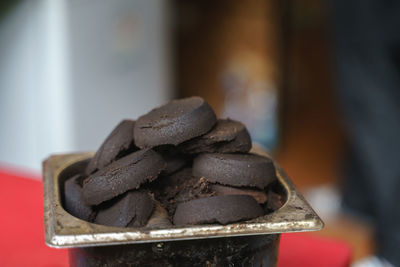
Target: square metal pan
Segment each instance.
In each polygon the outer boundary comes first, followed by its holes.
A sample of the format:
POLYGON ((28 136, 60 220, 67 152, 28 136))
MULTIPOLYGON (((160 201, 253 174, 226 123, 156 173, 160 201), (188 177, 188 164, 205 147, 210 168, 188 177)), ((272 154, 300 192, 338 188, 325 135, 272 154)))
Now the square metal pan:
MULTIPOLYGON (((287 200, 281 208, 271 213, 255 219, 243 222, 225 225, 203 225, 182 227, 174 226, 162 229, 144 228, 123 228, 98 225, 81 220, 71 215, 63 209, 61 199, 60 173, 65 169, 73 164, 86 160, 93 156, 93 153, 78 153, 72 154, 53 155, 43 162, 44 210, 45 241, 48 246, 60 248, 115 245, 151 242, 174 241, 193 239, 241 236, 248 235, 278 234, 280 233, 314 231, 322 229, 324 224, 279 166, 275 162, 277 177, 287 194, 287 200)), ((265 151, 256 148, 251 151, 260 154, 266 154, 265 151)))

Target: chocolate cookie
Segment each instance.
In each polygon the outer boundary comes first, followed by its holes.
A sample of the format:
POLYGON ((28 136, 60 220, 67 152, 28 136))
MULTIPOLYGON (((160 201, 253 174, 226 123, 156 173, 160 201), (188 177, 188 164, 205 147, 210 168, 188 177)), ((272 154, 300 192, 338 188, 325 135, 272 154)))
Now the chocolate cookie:
POLYGON ((173 222, 176 225, 184 225, 188 224, 192 225, 197 224, 202 224, 215 223, 226 224, 258 217, 263 215, 263 210, 253 197, 246 195, 227 195, 225 196, 216 196, 198 199, 179 204, 174 215, 173 222))
POLYGON ((130 120, 124 120, 119 123, 105 140, 89 163, 85 171, 86 174, 89 175, 97 170, 101 169, 109 164, 114 161, 134 151, 139 149, 134 145, 133 130, 135 122, 130 120))
POLYGON ((163 169, 167 166, 161 155, 150 149, 146 149, 135 152, 116 161, 104 168, 94 173, 85 180, 83 184, 83 191, 85 202, 89 205, 97 205, 105 201, 113 198, 129 190, 138 188, 141 184, 155 180, 163 169))
POLYGON ((267 202, 268 198, 268 197, 265 191, 261 190, 250 189, 244 188, 239 188, 227 186, 220 185, 216 184, 212 184, 211 186, 210 184, 210 190, 215 193, 214 194, 218 196, 225 195, 249 195, 253 197, 259 204, 263 204, 267 202))
POLYGON ((204 134, 211 130, 216 122, 216 115, 210 106, 201 97, 192 97, 173 101, 172 101, 167 104, 152 110, 148 113, 138 118, 135 124, 134 131, 135 144, 141 148, 150 148, 162 145, 177 145, 183 142, 204 134))
POLYGON ((72 177, 65 181, 64 188, 64 201, 65 199, 64 207, 67 212, 74 216, 83 220, 90 221, 94 214, 93 210, 91 206, 85 204, 83 200, 82 188, 80 184, 82 178, 79 174, 72 177))
POLYGON ((240 122, 228 119, 220 119, 212 130, 205 134, 201 136, 185 142, 179 146, 179 150, 183 153, 189 154, 208 153, 233 153, 240 152, 244 153, 249 151, 252 145, 250 136, 245 126, 240 122))
POLYGON ((201 154, 194 159, 193 168, 193 174, 197 177, 205 177, 208 181, 224 185, 254 187, 263 189, 272 181, 276 178, 275 168, 271 159, 269 158, 253 154, 201 154))
POLYGON ((122 227, 140 227, 146 224, 154 209, 154 204, 152 199, 148 193, 139 191, 129 191, 115 200, 111 200, 110 203, 103 203, 104 207, 99 210, 96 217, 94 221, 95 223, 104 225, 122 227))

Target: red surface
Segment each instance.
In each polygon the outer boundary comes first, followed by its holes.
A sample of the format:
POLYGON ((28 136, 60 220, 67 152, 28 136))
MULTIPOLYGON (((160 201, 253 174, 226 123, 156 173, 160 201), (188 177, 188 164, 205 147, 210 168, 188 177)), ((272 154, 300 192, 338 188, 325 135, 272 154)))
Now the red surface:
POLYGON ((42 183, 38 180, 30 179, 21 174, 13 174, 0 169, 0 212, 1 216, 0 225, 0 266, 27 266, 50 267, 61 267, 68 266, 68 256, 66 250, 55 249, 47 247, 44 242, 43 207, 43 194, 42 183))
MULTIPOLYGON (((67 250, 50 248, 45 245, 44 240, 43 211, 43 197, 42 183, 38 180, 34 180, 28 175, 0 168, 0 197, 1 195, 0 210, 1 217, 0 224, 0 266, 16 266, 57 267, 68 266, 68 259, 67 250)), ((326 240, 305 234, 287 234, 282 235, 279 256, 278 267, 294 267, 298 266, 303 267, 318 267, 322 266, 327 267, 344 267, 349 265, 351 253, 349 247, 341 242, 326 240)))
POLYGON ((278 267, 322 267, 346 267, 350 265, 351 257, 351 249, 345 242, 318 237, 305 233, 291 233, 289 234, 282 234, 279 252, 278 263, 278 267))

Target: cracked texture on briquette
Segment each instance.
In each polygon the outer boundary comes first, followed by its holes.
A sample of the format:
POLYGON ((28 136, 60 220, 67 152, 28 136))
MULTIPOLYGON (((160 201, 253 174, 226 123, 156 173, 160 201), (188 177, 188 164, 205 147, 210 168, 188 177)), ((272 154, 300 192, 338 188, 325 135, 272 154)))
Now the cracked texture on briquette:
POLYGON ((133 131, 135 122, 131 120, 124 120, 119 123, 107 137, 90 161, 85 171, 86 174, 89 175, 97 170, 101 169, 120 158, 139 149, 134 145, 134 136, 133 131))
POLYGON ((208 132, 215 124, 217 120, 214 112, 207 102, 203 99, 199 97, 191 97, 172 101, 160 107, 154 109, 137 119, 134 129, 134 134, 135 144, 141 148, 150 148, 162 145, 176 145, 204 134, 208 132))
POLYGON ((166 166, 166 164, 161 155, 150 149, 146 149, 135 152, 116 161, 104 168, 94 173, 86 179, 84 180, 83 187, 84 198, 87 205, 96 205, 113 198, 131 189, 138 189, 140 185, 146 182, 150 182, 156 179, 160 173, 166 166))
POLYGON ((269 158, 253 154, 232 154, 209 153, 205 154, 201 154, 194 159, 193 164, 193 174, 197 177, 205 177, 209 182, 239 187, 243 186, 246 187, 256 187, 260 189, 264 189, 269 184, 276 179, 276 174, 274 165, 271 159, 269 158))
POLYGON ((176 225, 188 225, 218 223, 225 224, 252 219, 263 215, 263 210, 254 198, 248 195, 228 195, 224 196, 215 196, 197 199, 182 203, 177 206, 173 219, 173 223, 176 225))
POLYGON ((110 203, 103 203, 104 207, 100 208, 94 221, 95 223, 104 225, 122 227, 140 227, 145 225, 150 217, 154 209, 154 205, 153 201, 151 197, 147 192, 137 191, 130 191, 115 199, 110 201, 110 203))
POLYGON ((201 136, 185 142, 178 146, 178 150, 186 154, 213 153, 239 153, 237 152, 245 153, 250 150, 252 145, 250 136, 245 126, 241 122, 229 119, 219 119, 213 129, 207 133, 201 136))

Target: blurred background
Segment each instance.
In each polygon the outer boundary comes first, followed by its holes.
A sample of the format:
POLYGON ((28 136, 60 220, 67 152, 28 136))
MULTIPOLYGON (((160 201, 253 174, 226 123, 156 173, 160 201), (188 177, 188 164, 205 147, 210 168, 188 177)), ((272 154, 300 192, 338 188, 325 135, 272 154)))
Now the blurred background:
POLYGON ((245 122, 254 140, 270 150, 279 163, 325 221, 326 229, 312 234, 345 241, 353 250, 353 263, 376 253, 372 222, 345 213, 341 207, 345 164, 350 140, 347 129, 346 112, 341 100, 343 93, 338 49, 341 30, 352 24, 338 25, 341 19, 340 4, 322 0, 248 1, 196 1, 120 0, 116 1, 96 0, 45 0, 27 1, 0 1, 0 164, 4 168, 40 173, 42 161, 51 154, 78 151, 96 150, 115 125, 123 118, 134 118, 173 98, 197 95, 204 97, 221 117, 229 117, 245 122))

